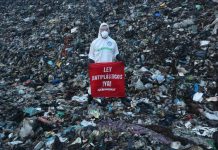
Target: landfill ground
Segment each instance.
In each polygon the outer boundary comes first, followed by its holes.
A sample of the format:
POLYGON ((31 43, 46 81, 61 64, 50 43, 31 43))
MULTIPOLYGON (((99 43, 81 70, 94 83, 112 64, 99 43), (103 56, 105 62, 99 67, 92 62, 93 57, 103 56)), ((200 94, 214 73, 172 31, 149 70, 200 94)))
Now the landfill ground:
POLYGON ((96 0, 0 0, 0 145, 0 150, 73 150, 77 149, 86 150, 213 150, 218 149, 218 65, 218 0, 96 0), (110 27, 110 36, 117 42, 119 51, 125 63, 125 82, 127 99, 132 101, 123 103, 120 98, 95 98, 90 105, 87 101, 87 93, 89 85, 88 66, 88 55, 91 42, 98 36, 99 25, 103 22, 107 22, 110 27))

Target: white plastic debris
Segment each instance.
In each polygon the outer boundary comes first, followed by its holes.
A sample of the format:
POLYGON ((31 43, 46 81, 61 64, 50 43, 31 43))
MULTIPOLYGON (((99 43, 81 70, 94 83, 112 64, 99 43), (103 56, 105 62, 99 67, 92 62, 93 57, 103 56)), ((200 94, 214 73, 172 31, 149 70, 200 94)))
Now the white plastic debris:
POLYGON ((90 109, 88 110, 88 114, 90 117, 94 117, 98 119, 100 117, 100 113, 98 109, 90 109))
POLYGON ((86 94, 82 96, 73 96, 71 99, 71 100, 76 101, 80 103, 83 103, 87 101, 88 100, 87 96, 89 95, 86 94))
POLYGON ((13 145, 22 144, 24 142, 20 141, 11 141, 13 142, 8 142, 9 145, 13 145))
POLYGON ((68 138, 61 137, 61 135, 58 135, 60 142, 63 142, 61 143, 66 142, 68 141, 68 138))
POLYGON ((185 123, 185 127, 187 128, 191 128, 192 126, 191 122, 189 121, 185 123))
POLYGON ((206 86, 206 82, 202 80, 201 80, 199 85, 202 87, 205 87, 206 86))
POLYGON ((158 82, 159 83, 163 83, 161 82, 165 81, 165 79, 163 75, 158 75, 156 79, 158 82))
POLYGON ((22 123, 22 126, 19 132, 19 136, 22 138, 24 138, 30 136, 34 134, 33 129, 31 125, 31 120, 27 119, 24 119, 22 123))
POLYGON ((191 132, 195 133, 200 136, 212 137, 213 133, 217 131, 218 129, 216 128, 205 127, 199 126, 197 126, 191 130, 193 131, 191 132))
POLYGON ((144 90, 145 88, 145 87, 141 80, 139 78, 138 80, 135 84, 135 89, 138 90, 144 90))
POLYGON ((210 113, 206 111, 202 114, 204 114, 204 116, 210 120, 214 120, 218 121, 218 111, 214 111, 210 113))
POLYGON ((25 91, 21 89, 17 92, 21 95, 25 94, 25 91))
POLYGON ((180 149, 181 145, 182 144, 178 141, 174 141, 176 142, 172 142, 170 146, 172 149, 176 150, 180 149))
POLYGON ((81 122, 81 125, 85 127, 90 126, 96 126, 96 124, 95 123, 91 121, 91 122, 84 120, 81 122))
POLYGON ((182 77, 183 75, 184 77, 184 73, 180 72, 178 72, 178 75, 182 77))
POLYGON ((140 119, 139 118, 137 123, 142 125, 143 124, 143 120, 140 119))
MULTIPOLYGON (((6 65, 2 63, 0 63, 0 67, 5 67, 6 65)), ((2 82, 1 80, 0 82, 2 82)))
MULTIPOLYGON (((184 77, 184 74, 186 74, 189 72, 187 70, 179 65, 178 67, 177 65, 177 69, 180 74, 183 74, 184 77)), ((181 76, 182 76, 182 75, 179 75, 181 76)))
POLYGON ((194 24, 194 23, 193 19, 188 19, 184 20, 182 22, 176 23, 172 26, 175 28, 181 28, 186 27, 190 25, 194 24))
POLYGON ((200 102, 202 102, 203 98, 203 93, 198 92, 196 93, 195 93, 193 97, 193 101, 200 102))
POLYGON ((163 95, 162 91, 161 93, 160 91, 157 95, 161 98, 167 98, 168 96, 167 95, 163 95))
POLYGON ((81 144, 82 142, 82 140, 79 136, 71 145, 77 144, 81 144))
POLYGON ((28 22, 29 22, 35 19, 35 17, 33 15, 32 17, 28 17, 24 19, 23 20, 23 21, 28 22))
POLYGON ((153 84, 149 83, 148 83, 144 85, 145 87, 145 89, 149 89, 153 88, 153 84))
POLYGON ((89 55, 85 54, 79 54, 80 57, 87 57, 89 55))
POLYGON ((156 74, 153 74, 152 77, 153 80, 157 80, 159 84, 160 84, 165 81, 165 77, 159 73, 157 71, 156 74))
POLYGON ((45 143, 41 141, 34 147, 34 150, 40 150, 43 146, 45 143))
POLYGON ((55 137, 50 137, 49 139, 48 137, 46 144, 45 142, 46 147, 47 147, 51 149, 52 144, 53 144, 55 139, 53 138, 55 137))
POLYGON ((149 70, 144 67, 141 67, 139 71, 144 72, 148 72, 149 70))
POLYGON ((206 101, 210 102, 211 101, 215 102, 218 101, 218 97, 217 96, 215 97, 206 98, 206 101))
MULTIPOLYGON (((211 27, 214 26, 213 30, 212 30, 212 33, 214 35, 217 34, 217 30, 218 30, 218 17, 212 23, 206 26, 206 29, 209 29, 211 27)), ((215 0, 214 0, 215 1, 215 0)), ((216 1, 217 1, 217 0, 216 1)))
POLYGON ((99 98, 98 98, 93 99, 99 103, 101 103, 103 101, 99 98))
POLYGON ((202 41, 200 41, 200 46, 207 46, 210 42, 211 41, 204 40, 202 41))
POLYGON ((9 139, 13 137, 13 133, 10 133, 8 136, 9 139))
POLYGON ((135 114, 131 112, 123 112, 123 114, 128 116, 135 117, 135 114))
POLYGON ((78 27, 74 27, 76 28, 71 29, 71 33, 73 33, 77 32, 78 27))

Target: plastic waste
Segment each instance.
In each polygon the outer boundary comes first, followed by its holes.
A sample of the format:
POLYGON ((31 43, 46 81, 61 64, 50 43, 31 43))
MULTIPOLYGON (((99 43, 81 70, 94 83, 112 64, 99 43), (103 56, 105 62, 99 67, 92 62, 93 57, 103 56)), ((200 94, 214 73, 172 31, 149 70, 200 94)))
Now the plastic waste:
POLYGON ((207 46, 210 42, 211 41, 202 40, 204 41, 200 41, 200 46, 207 46))
POLYGON ((87 96, 89 95, 87 94, 86 94, 82 96, 73 96, 71 99, 71 100, 76 101, 80 103, 83 103, 87 101, 88 100, 87 96))
POLYGON ((211 98, 206 98, 206 101, 211 102, 211 101, 215 102, 218 101, 218 97, 209 97, 211 98))
POLYGON ((139 78, 135 84, 135 89, 138 90, 144 90, 145 88, 145 87, 141 80, 139 78))
POLYGON ((176 150, 180 149, 181 145, 181 143, 177 141, 173 142, 170 144, 170 146, 172 150, 176 150))
POLYGON ((162 75, 158 74, 154 74, 153 76, 152 74, 152 79, 155 80, 157 80, 159 84, 160 84, 165 81, 165 77, 162 75))
POLYGON ((100 113, 99 110, 95 109, 90 109, 88 110, 88 114, 91 118, 92 116, 98 119, 100 117, 100 113))
POLYGON ((201 10, 202 8, 202 6, 200 5, 195 5, 195 7, 197 10, 201 10))
POLYGON ((195 93, 193 97, 193 101, 200 102, 204 101, 203 100, 203 93, 198 92, 196 93, 195 93))
POLYGON ((194 86, 194 91, 196 94, 199 90, 199 87, 197 83, 195 83, 194 86))
POLYGON ((72 145, 77 144, 81 144, 82 142, 81 138, 79 136, 75 141, 70 144, 72 145))
POLYGON ((95 123, 91 121, 92 122, 84 120, 81 122, 81 125, 85 127, 90 126, 96 126, 96 124, 95 123))
POLYGON ((218 111, 214 111, 210 112, 204 111, 203 113, 205 117, 209 119, 210 120, 214 120, 218 121, 218 111))
POLYGON ((32 124, 31 120, 27 119, 24 119, 22 123, 22 126, 19 132, 19 136, 22 138, 25 138, 33 135, 34 134, 32 125, 30 124, 32 124))
POLYGON ((197 126, 193 128, 192 131, 194 133, 195 133, 200 136, 212 137, 213 133, 217 131, 218 129, 217 128, 205 127, 199 126, 197 126))
POLYGON ((24 143, 21 141, 11 141, 13 142, 8 142, 9 145, 16 145, 24 143))
POLYGON ((181 100, 177 98, 177 99, 174 100, 174 102, 177 106, 184 107, 187 105, 184 103, 185 102, 181 100))
POLYGON ((184 20, 182 22, 176 23, 172 26, 175 28, 184 28, 190 25, 193 25, 194 24, 194 20, 192 19, 188 19, 184 20))
POLYGON ((179 149, 215 149, 213 144, 217 143, 217 136, 209 137, 205 128, 191 132, 197 126, 212 128, 217 128, 217 64, 217 35, 218 25, 217 0, 205 1, 185 1, 173 0, 159 1, 139 0, 121 1, 117 0, 109 1, 104 0, 82 1, 63 0, 53 1, 39 1, 29 0, 28 2, 17 0, 11 1, 0 1, 0 8, 1 12, 0 21, 0 109, 0 149, 54 149, 154 149, 160 150, 177 149, 172 143, 181 142, 179 149), (125 98, 112 98, 94 99, 90 105, 87 101, 87 89, 89 85, 88 58, 91 41, 97 37, 100 23, 106 21, 110 27, 110 35, 118 45, 119 53, 125 62, 125 78, 127 99, 133 100, 124 106, 125 98), (26 124, 24 123, 26 119, 32 120, 26 124), (71 145, 75 140, 76 144, 71 145))
POLYGON ((40 150, 43 146, 45 143, 42 141, 40 141, 34 148, 34 150, 40 150))

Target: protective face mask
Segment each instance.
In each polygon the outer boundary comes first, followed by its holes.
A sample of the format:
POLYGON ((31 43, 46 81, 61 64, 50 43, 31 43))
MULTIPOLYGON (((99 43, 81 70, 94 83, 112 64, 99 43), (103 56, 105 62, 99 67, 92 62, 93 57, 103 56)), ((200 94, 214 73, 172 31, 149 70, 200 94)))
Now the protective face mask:
POLYGON ((102 38, 106 39, 107 38, 109 33, 106 31, 105 31, 101 32, 101 34, 102 38))

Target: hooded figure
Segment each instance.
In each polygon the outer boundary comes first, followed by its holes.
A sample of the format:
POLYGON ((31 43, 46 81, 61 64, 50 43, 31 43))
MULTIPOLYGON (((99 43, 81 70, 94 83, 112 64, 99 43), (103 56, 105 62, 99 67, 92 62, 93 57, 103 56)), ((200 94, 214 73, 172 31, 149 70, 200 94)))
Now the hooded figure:
POLYGON ((102 23, 99 28, 98 38, 95 39, 91 44, 91 45, 88 57, 92 60, 91 61, 95 63, 106 62, 112 62, 116 57, 119 61, 120 60, 119 57, 117 57, 119 53, 118 48, 116 41, 112 39, 109 35, 109 25, 106 23, 102 23))
MULTIPOLYGON (((89 63, 94 63, 109 62, 113 62, 114 59, 121 61, 125 64, 121 57, 120 57, 117 44, 115 40, 112 39, 109 35, 109 25, 105 23, 102 23, 99 28, 98 38, 95 39, 91 44, 91 45, 88 57, 89 57, 89 63)), ((93 99, 93 98, 91 95, 91 89, 89 86, 88 91, 88 101, 90 104, 93 99)), ((129 100, 126 98, 122 98, 121 101, 123 103, 126 105, 130 106, 130 100, 129 100)))

